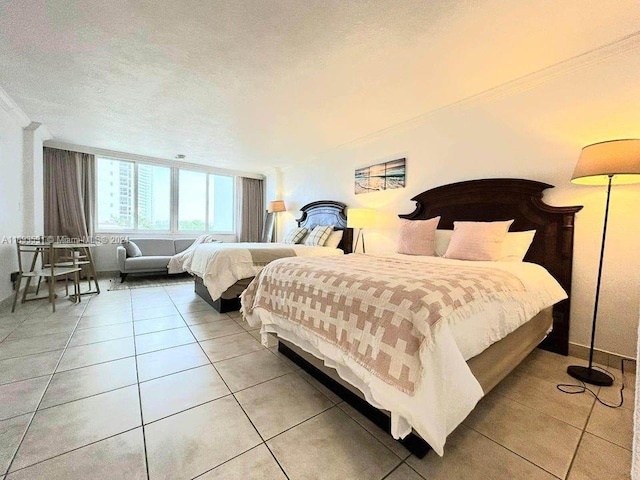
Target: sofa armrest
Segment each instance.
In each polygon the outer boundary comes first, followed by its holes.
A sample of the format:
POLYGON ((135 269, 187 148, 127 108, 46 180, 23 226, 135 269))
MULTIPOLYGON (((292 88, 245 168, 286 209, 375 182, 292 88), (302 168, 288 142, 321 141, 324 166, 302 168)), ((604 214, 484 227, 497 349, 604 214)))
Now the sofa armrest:
POLYGON ((125 272, 126 250, 123 246, 117 246, 117 250, 116 251, 117 255, 117 259, 120 272, 123 273, 125 272))

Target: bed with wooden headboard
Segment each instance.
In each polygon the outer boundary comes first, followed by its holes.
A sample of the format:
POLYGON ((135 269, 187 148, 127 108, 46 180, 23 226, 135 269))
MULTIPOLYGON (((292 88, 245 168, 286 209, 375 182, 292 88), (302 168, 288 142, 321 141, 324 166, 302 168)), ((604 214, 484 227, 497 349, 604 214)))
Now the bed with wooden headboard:
MULTIPOLYGON (((302 215, 297 220, 298 226, 306 228, 310 231, 317 226, 333 226, 335 231, 342 231, 342 237, 337 248, 346 254, 352 253, 353 237, 353 229, 347 226, 346 205, 341 202, 329 200, 321 200, 309 203, 300 208, 302 215)), ((190 271, 194 277, 194 292, 221 313, 236 311, 240 309, 240 296, 252 280, 254 276, 248 276, 237 280, 218 296, 212 297, 206 281, 200 271, 196 272, 190 271)), ((304 249, 302 245, 292 246, 288 245, 267 243, 268 244, 211 244, 202 246, 201 249, 211 248, 216 250, 216 256, 210 256, 211 260, 220 255, 220 250, 246 245, 254 252, 263 248, 274 258, 273 247, 280 245, 287 248, 304 249)), ((216 271, 209 274, 215 277, 226 274, 224 272, 216 271)), ((205 267, 198 270, 206 271, 209 267, 205 267)), ((305 247, 308 249, 318 247, 305 247)))
MULTIPOLYGON (((568 298, 540 311, 519 327, 466 362, 468 369, 479 384, 485 394, 504 378, 537 346, 562 354, 567 354, 570 308, 574 216, 582 207, 558 207, 547 205, 542 199, 544 190, 553 186, 540 182, 522 179, 483 179, 456 183, 431 189, 413 197, 416 207, 414 211, 399 217, 410 220, 419 220, 441 216, 438 229, 453 229, 453 221, 513 221, 510 231, 537 231, 524 261, 543 266, 568 294, 568 298)), ((309 332, 292 317, 275 321, 277 315, 257 303, 251 288, 243 301, 243 313, 251 324, 262 324, 263 340, 268 340, 267 332, 277 336, 279 350, 313 375, 388 432, 391 426, 389 411, 372 407, 364 398, 374 398, 370 382, 363 377, 359 366, 349 360, 342 365, 323 342, 326 337, 316 337, 316 332, 309 332), (295 329, 299 325, 303 330, 287 329, 290 323, 295 329)), ((330 266, 308 263, 306 271, 303 260, 282 261, 257 277, 253 285, 263 291, 262 279, 268 277, 277 282, 280 296, 286 296, 284 284, 295 290, 290 297, 297 305, 320 305, 314 308, 326 308, 317 297, 313 300, 303 298, 306 292, 310 292, 311 281, 305 280, 326 269, 333 285, 344 285, 351 272, 346 265, 362 268, 365 257, 360 256, 359 264, 352 258, 332 259, 330 266), (286 276, 287 261, 291 271, 303 269, 299 285, 286 276)), ((331 306, 338 330, 342 329, 339 318, 355 321, 345 293, 336 292, 336 304, 331 306)), ((430 446, 414 431, 400 441, 414 454, 424 457, 430 446)), ((373 323, 366 331, 377 328, 377 321, 366 316, 356 322, 373 323)), ((367 272, 373 282, 377 282, 376 273, 367 272)), ((387 275, 384 281, 380 278, 379 284, 390 285, 387 275)), ((407 363, 401 363, 403 370, 407 363)))

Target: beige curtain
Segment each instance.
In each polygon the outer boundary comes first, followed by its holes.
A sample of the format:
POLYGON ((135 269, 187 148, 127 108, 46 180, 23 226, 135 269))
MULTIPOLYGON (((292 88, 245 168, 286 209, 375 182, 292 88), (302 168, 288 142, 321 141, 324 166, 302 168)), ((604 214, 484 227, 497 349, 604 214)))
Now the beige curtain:
POLYGON ((74 238, 92 236, 94 232, 94 222, 93 215, 95 199, 95 159, 93 155, 45 147, 43 152, 44 160, 44 209, 45 235, 60 236, 66 236, 74 238))
POLYGON ((261 238, 265 208, 264 203, 264 180, 258 179, 241 177, 238 182, 239 228, 239 242, 259 242, 261 238))

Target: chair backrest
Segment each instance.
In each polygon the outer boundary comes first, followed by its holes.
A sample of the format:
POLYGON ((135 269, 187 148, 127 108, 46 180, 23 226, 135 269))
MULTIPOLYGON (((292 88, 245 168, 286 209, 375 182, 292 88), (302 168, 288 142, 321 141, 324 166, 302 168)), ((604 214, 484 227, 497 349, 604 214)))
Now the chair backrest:
POLYGON ((18 239, 16 242, 18 257, 18 265, 20 273, 34 270, 39 256, 40 256, 40 266, 43 267, 45 262, 44 256, 46 255, 50 256, 52 251, 52 242, 46 241, 44 239, 36 240, 31 239, 27 240, 18 239), (25 266, 30 262, 30 266, 28 270, 25 270, 25 266), (28 255, 29 260, 26 259, 28 255))

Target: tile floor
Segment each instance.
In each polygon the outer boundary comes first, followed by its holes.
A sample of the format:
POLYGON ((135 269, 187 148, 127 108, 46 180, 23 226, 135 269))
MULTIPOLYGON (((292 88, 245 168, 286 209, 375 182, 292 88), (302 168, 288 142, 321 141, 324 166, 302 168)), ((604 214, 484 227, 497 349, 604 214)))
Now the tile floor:
MULTIPOLYGON (((23 304, 15 314, 0 310, 0 480, 37 479, 177 479, 198 477, 204 479, 430 479, 629 479, 635 376, 628 373, 625 406, 616 410, 604 408, 587 395, 568 395, 558 392, 554 384, 570 379, 564 372, 566 365, 577 360, 537 350, 477 406, 467 420, 450 436, 443 459, 431 452, 420 461, 277 352, 260 346, 259 335, 236 315, 218 314, 193 294, 191 284, 102 293, 75 306, 62 299, 55 315, 44 302, 23 304)), ((604 399, 615 402, 618 391, 611 388, 600 391, 604 399)))

